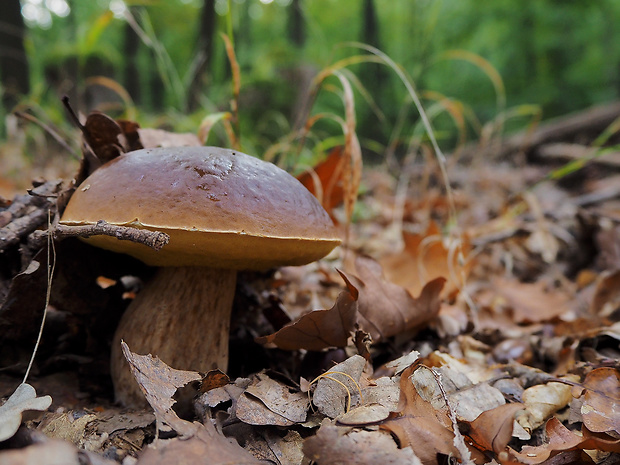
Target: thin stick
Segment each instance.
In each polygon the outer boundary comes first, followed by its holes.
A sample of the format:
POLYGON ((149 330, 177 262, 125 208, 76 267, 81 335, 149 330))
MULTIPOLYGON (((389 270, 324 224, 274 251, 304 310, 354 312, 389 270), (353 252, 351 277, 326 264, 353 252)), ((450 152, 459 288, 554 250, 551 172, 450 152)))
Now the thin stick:
POLYGON ((170 240, 170 236, 166 233, 141 229, 125 226, 112 225, 100 219, 96 224, 91 225, 77 226, 57 225, 54 231, 55 238, 74 237, 83 237, 85 238, 96 235, 105 235, 114 237, 120 240, 128 240, 146 245, 157 251, 161 250, 170 240))
MULTIPOLYGON (((45 304, 42 318, 37 339, 22 383, 26 383, 30 371, 40 344, 45 323, 50 300, 51 294, 52 282, 56 261, 56 254, 54 242, 51 237, 51 235, 48 235, 47 242, 47 286, 45 304)), ((48 229, 51 228, 51 207, 48 211, 48 229)))

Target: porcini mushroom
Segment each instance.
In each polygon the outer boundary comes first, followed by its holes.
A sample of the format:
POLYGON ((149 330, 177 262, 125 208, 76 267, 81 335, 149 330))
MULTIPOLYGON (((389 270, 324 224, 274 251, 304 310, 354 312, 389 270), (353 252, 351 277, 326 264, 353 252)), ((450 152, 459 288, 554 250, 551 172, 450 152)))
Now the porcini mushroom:
POLYGON ((306 264, 327 255, 340 241, 331 219, 311 193, 289 174, 272 164, 239 152, 213 147, 182 147, 139 150, 125 154, 99 168, 80 185, 70 200, 60 222, 64 225, 92 225, 103 219, 110 224, 166 232, 171 240, 159 252, 139 243, 98 235, 87 239, 92 245, 134 256, 149 265, 159 267, 155 275, 127 308, 117 328, 112 347, 111 370, 117 400, 127 406, 144 402, 121 352, 120 339, 124 340, 135 353, 155 355, 174 368, 202 371, 227 368, 230 319, 237 271, 242 269, 259 270, 277 266, 306 264))

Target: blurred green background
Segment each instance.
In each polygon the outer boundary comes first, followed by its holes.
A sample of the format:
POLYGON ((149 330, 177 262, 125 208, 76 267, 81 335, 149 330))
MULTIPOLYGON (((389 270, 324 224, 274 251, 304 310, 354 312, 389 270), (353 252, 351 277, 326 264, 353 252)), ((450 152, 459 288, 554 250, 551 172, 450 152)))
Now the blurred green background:
MULTIPOLYGON (((54 149, 45 130, 12 115, 15 110, 25 112, 71 139, 69 123, 59 99, 68 94, 75 109, 85 114, 97 108, 111 115, 137 120, 142 126, 196 132, 205 119, 231 109, 233 77, 222 34, 231 37, 240 71, 241 91, 238 102, 243 149, 260 155, 301 126, 309 114, 344 115, 341 91, 336 78, 326 79, 313 100, 308 98, 313 77, 343 59, 352 59, 342 70, 354 89, 358 132, 366 157, 379 160, 387 145, 405 149, 419 122, 419 115, 397 73, 356 42, 372 46, 386 54, 412 82, 420 99, 432 114, 439 141, 448 150, 464 140, 477 138, 484 125, 501 117, 503 130, 515 130, 541 118, 550 118, 618 98, 620 80, 620 3, 616 0, 495 0, 488 2, 465 0, 131 0, 3 0, 0 43, 3 99, 1 135, 6 144, 17 141, 26 156, 54 149)), ((315 146, 336 145, 342 133, 333 118, 324 119, 313 134, 315 146)), ((231 143, 218 123, 207 142, 222 145, 231 143)))

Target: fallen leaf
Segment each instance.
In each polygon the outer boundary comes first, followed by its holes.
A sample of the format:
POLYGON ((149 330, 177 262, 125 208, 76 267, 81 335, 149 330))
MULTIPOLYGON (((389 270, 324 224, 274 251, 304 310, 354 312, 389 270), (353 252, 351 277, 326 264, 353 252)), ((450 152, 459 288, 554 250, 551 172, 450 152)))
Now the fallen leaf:
POLYGON ((68 412, 62 412, 54 413, 44 418, 38 428, 42 433, 51 438, 68 441, 78 446, 84 443, 87 435, 86 430, 88 424, 96 420, 96 415, 92 414, 84 414, 70 411, 68 412))
POLYGON ((0 408, 0 442, 10 438, 17 432, 22 420, 22 414, 24 411, 33 410, 45 411, 49 408, 52 402, 52 398, 48 396, 37 397, 35 389, 30 384, 22 383, 16 389, 13 393, 0 408))
POLYGON ((620 304, 620 270, 616 270, 609 273, 605 273, 597 284, 594 296, 590 308, 590 314, 602 317, 607 317, 619 308, 620 304))
POLYGON ((225 386, 230 383, 230 379, 225 373, 218 369, 208 371, 202 381, 200 391, 204 393, 216 388, 225 386))
POLYGON ((538 446, 532 446, 524 445, 520 452, 510 450, 510 455, 516 457, 520 463, 532 465, 542 463, 561 452, 580 448, 587 440, 566 428, 557 418, 553 417, 548 420, 545 426, 545 434, 546 442, 538 446))
POLYGON ((245 465, 264 464, 264 462, 255 458, 235 442, 220 434, 209 421, 202 425, 195 422, 196 428, 192 436, 187 439, 175 438, 157 441, 143 450, 138 459, 137 465, 162 465, 175 464, 184 465, 206 463, 210 465, 245 465))
POLYGON ((348 412, 338 416, 337 421, 338 425, 351 426, 365 426, 373 424, 376 424, 385 420, 389 417, 390 411, 388 408, 378 403, 368 404, 355 407, 348 412))
POLYGON ((581 409, 584 424, 591 432, 614 432, 620 435, 620 372, 616 369, 608 367, 602 367, 593 370, 587 374, 583 382, 585 388, 584 400, 581 409))
POLYGON ((102 164, 110 161, 126 151, 121 140, 119 138, 122 134, 121 128, 115 120, 99 111, 94 111, 89 114, 82 128, 83 137, 102 164))
POLYGON ((358 383, 364 368, 366 364, 366 360, 360 355, 354 355, 343 362, 336 365, 318 378, 317 385, 312 398, 313 403, 321 413, 331 418, 335 418, 349 410, 348 406, 355 405, 354 399, 359 399, 359 393, 361 389, 358 383))
POLYGON ((428 402, 422 399, 410 378, 417 369, 428 370, 418 364, 414 364, 402 373, 400 383, 401 394, 398 411, 389 419, 382 424, 381 428, 389 431, 398 438, 401 448, 410 446, 423 464, 433 465, 437 463, 437 454, 459 457, 459 453, 453 443, 454 434, 452 430, 452 424, 445 410, 437 410, 428 402))
POLYGON ((383 268, 386 278, 391 282, 407 289, 411 295, 419 295, 426 283, 440 277, 447 278, 447 285, 444 291, 444 295, 451 295, 457 290, 461 288, 471 268, 471 261, 461 259, 468 256, 472 246, 466 237, 462 242, 453 239, 446 245, 438 225, 432 221, 425 232, 416 234, 403 231, 404 249, 398 253, 386 255, 379 260, 383 268))
POLYGON ((357 295, 349 289, 341 292, 332 308, 327 310, 318 310, 305 314, 298 320, 284 327, 275 333, 254 339, 261 344, 273 344, 284 350, 294 350, 303 349, 317 351, 330 347, 345 347, 351 334, 354 329, 357 316, 357 295))
POLYGON ((365 257, 357 257, 355 264, 357 276, 348 274, 343 276, 349 289, 355 288, 359 294, 358 303, 358 322, 363 329, 372 335, 373 341, 377 342, 391 336, 407 331, 419 330, 423 328, 438 315, 440 304, 440 294, 445 282, 444 278, 435 279, 424 286, 418 298, 414 298, 407 290, 400 286, 387 281, 383 277, 381 267, 376 261, 365 257))
POLYGON ((361 464, 400 464, 421 465, 421 461, 416 456, 411 448, 406 447, 399 449, 390 435, 379 431, 369 431, 357 430, 346 427, 333 426, 328 422, 324 422, 315 436, 310 437, 304 441, 303 451, 308 458, 322 465, 361 464))
POLYGON ((571 312, 571 297, 560 289, 553 289, 552 292, 543 281, 538 281, 534 283, 526 283, 520 282, 514 279, 500 278, 495 278, 492 284, 496 294, 505 300, 507 306, 511 309, 514 321, 518 323, 548 321, 556 317, 569 316, 571 312))
POLYGON ((158 429, 164 424, 169 426, 177 432, 180 436, 184 437, 193 435, 197 427, 197 423, 192 423, 180 419, 172 409, 172 407, 176 401, 172 398, 178 389, 193 381, 201 380, 200 374, 196 372, 178 370, 171 368, 158 358, 150 355, 139 355, 132 352, 124 341, 121 341, 122 352, 129 363, 131 370, 148 402, 154 410, 158 429))
POLYGON ((470 431, 468 435, 476 444, 478 448, 484 451, 492 451, 497 454, 505 450, 512 437, 513 427, 516 412, 524 409, 524 405, 516 403, 505 404, 483 412, 475 419, 470 422, 470 431))
POLYGON ((0 465, 26 465, 45 464, 54 465, 58 464, 67 465, 81 465, 87 463, 101 465, 114 465, 118 463, 95 454, 93 458, 89 452, 77 449, 74 445, 68 442, 60 440, 46 440, 46 441, 33 444, 23 448, 7 450, 0 452, 0 465))
POLYGON ((332 149, 326 159, 321 162, 312 168, 300 174, 297 178, 307 189, 317 197, 324 209, 331 215, 334 208, 342 203, 344 199, 343 182, 343 169, 342 162, 344 153, 343 152, 343 147, 339 146, 332 149))
POLYGON ((551 382, 544 384, 540 384, 532 386, 525 390, 522 395, 522 402, 525 404, 526 408, 522 415, 517 416, 517 421, 526 431, 530 432, 537 428, 541 425, 556 412, 566 406, 572 399, 570 386, 559 382, 551 382))
POLYGON ((288 426, 305 421, 310 402, 307 395, 298 391, 293 391, 286 385, 269 377, 263 373, 258 373, 253 382, 238 399, 235 411, 237 418, 246 423, 256 425, 265 425, 288 426))

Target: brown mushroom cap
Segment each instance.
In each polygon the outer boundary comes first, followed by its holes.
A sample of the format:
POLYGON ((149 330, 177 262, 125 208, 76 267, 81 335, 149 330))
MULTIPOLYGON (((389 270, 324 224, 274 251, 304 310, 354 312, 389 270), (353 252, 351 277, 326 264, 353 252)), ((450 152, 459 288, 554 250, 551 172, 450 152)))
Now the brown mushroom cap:
POLYGON ((340 243, 332 221, 316 199, 300 182, 277 166, 237 151, 214 147, 177 147, 139 150, 122 155, 97 170, 78 187, 67 206, 61 220, 64 225, 91 225, 102 219, 111 224, 164 232, 170 235, 170 241, 159 253, 144 245, 107 236, 92 236, 88 240, 91 244, 110 250, 129 254, 152 266, 203 266, 238 269, 263 269, 276 266, 305 264, 323 257, 340 243))

